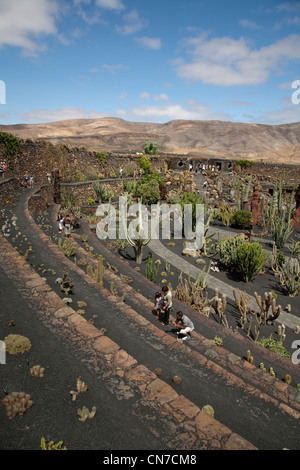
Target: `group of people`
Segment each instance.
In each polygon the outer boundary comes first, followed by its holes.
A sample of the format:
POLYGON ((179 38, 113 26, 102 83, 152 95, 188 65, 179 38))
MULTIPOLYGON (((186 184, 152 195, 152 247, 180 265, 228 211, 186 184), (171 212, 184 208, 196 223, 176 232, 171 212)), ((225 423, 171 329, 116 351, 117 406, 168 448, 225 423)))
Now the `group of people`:
MULTIPOLYGON (((170 321, 170 312, 172 308, 172 291, 166 286, 162 286, 162 292, 156 292, 155 297, 154 308, 156 312, 156 317, 160 320, 162 325, 168 325, 170 321)), ((175 326, 177 330, 177 334, 183 336, 182 340, 186 340, 194 329, 194 325, 190 318, 185 315, 179 310, 176 314, 176 320, 171 322, 175 326)))
POLYGON ((34 181, 34 177, 29 175, 29 173, 27 172, 25 172, 24 177, 24 183, 26 187, 33 187, 34 181))
POLYGON ((71 230, 72 218, 71 218, 69 213, 68 213, 64 215, 60 212, 57 213, 57 218, 59 227, 59 231, 60 233, 64 233, 66 239, 71 237, 71 230))
POLYGON ((5 174, 7 170, 7 165, 5 161, 2 161, 0 164, 0 175, 3 179, 5 176, 5 174))
MULTIPOLYGON (((133 177, 136 178, 140 176, 142 176, 142 169, 137 169, 133 171, 133 177)), ((123 177, 123 170, 121 167, 119 170, 119 178, 122 179, 123 177)))

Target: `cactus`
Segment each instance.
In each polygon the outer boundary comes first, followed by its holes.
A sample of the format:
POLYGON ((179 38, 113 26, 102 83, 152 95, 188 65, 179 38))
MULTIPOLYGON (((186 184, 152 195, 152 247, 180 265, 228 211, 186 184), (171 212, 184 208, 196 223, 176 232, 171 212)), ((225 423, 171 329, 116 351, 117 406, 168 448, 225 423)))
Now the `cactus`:
POLYGON ((153 265, 153 258, 152 254, 149 254, 149 256, 146 262, 145 270, 145 274, 146 278, 150 280, 151 282, 156 283, 157 278, 158 274, 159 265, 158 263, 154 263, 153 265))
POLYGON ((228 322, 225 313, 227 302, 226 294, 223 294, 221 298, 219 298, 218 291, 217 287, 215 290, 215 296, 213 300, 212 306, 219 318, 221 322, 221 324, 227 328, 229 328, 228 322))
POLYGON ((291 384, 291 382, 292 380, 290 375, 288 374, 286 374, 284 378, 284 380, 287 384, 291 384))
POLYGON ((73 281, 69 278, 68 277, 69 272, 67 268, 64 268, 63 275, 63 277, 60 284, 61 291, 65 293, 67 295, 72 292, 72 287, 73 289, 74 285, 73 281))
POLYGON ((251 351, 249 350, 247 350, 246 358, 249 363, 253 364, 253 356, 251 355, 251 351))
POLYGON ((87 274, 95 280, 98 284, 102 286, 103 284, 104 271, 103 262, 103 256, 101 255, 100 254, 97 263, 97 267, 94 271, 91 265, 88 265, 86 269, 87 274))
POLYGON ((28 409, 32 407, 33 403, 30 395, 23 392, 13 392, 8 395, 3 399, 3 403, 6 408, 6 414, 8 419, 12 419, 16 415, 22 416, 26 411, 28 409))
POLYGON ((294 297, 300 290, 300 264, 298 259, 289 258, 288 262, 279 267, 279 274, 281 283, 285 288, 287 292, 290 297, 294 297))
POLYGON ((76 247, 74 242, 68 239, 64 240, 64 242, 63 243, 62 238, 59 238, 58 243, 58 248, 62 251, 65 256, 70 257, 75 255, 76 253, 76 247))
POLYGON ((31 376, 38 377, 44 377, 44 374, 45 368, 44 368, 39 365, 35 366, 34 365, 31 369, 30 367, 30 372, 31 376))
POLYGON ((207 275, 209 271, 208 270, 206 276, 204 276, 205 271, 206 267, 204 267, 202 272, 193 283, 189 278, 183 281, 181 272, 178 284, 173 296, 199 311, 203 314, 209 315, 209 307, 206 306, 209 304, 208 293, 204 297, 203 292, 206 288, 206 281, 207 275))
POLYGON ((201 411, 205 412, 207 414, 213 418, 214 418, 214 410, 212 406, 210 405, 206 405, 202 407, 201 411))
POLYGON ((81 380, 81 376, 77 379, 76 384, 76 391, 70 391, 70 395, 72 396, 72 401, 75 401, 79 393, 86 392, 88 389, 88 384, 87 386, 83 380, 81 380))
MULTIPOLYGON (((139 204, 139 222, 138 226, 139 228, 139 237, 135 239, 129 235, 129 232, 125 226, 125 222, 122 217, 121 221, 124 226, 124 234, 125 232, 128 244, 134 248, 135 252, 135 260, 137 264, 141 264, 142 262, 143 248, 151 241, 152 235, 151 231, 149 236, 145 236, 145 231, 143 225, 142 215, 141 204, 139 204)), ((157 217, 153 228, 153 232, 154 234, 159 223, 159 217, 157 217)), ((158 209, 158 215, 159 213, 159 207, 158 209)))
POLYGON ((15 354, 24 353, 30 351, 31 347, 31 343, 29 339, 28 338, 21 335, 11 334, 4 338, 5 348, 7 352, 11 354, 15 354))
POLYGON ((63 441, 58 441, 60 442, 56 443, 53 441, 46 441, 44 437, 43 439, 42 437, 40 445, 41 450, 67 450, 66 446, 63 445, 63 441))
POLYGON ((260 309, 260 314, 264 321, 265 326, 268 323, 275 321, 279 316, 281 314, 282 308, 280 305, 276 307, 276 300, 272 292, 265 293, 264 296, 264 301, 255 291, 254 296, 258 305, 260 309), (269 314, 269 311, 271 307, 271 314, 269 314))
POLYGON ((93 406, 91 411, 91 413, 87 407, 83 406, 80 410, 80 407, 77 411, 78 416, 80 421, 84 422, 88 419, 92 419, 95 416, 96 412, 96 406, 93 406))

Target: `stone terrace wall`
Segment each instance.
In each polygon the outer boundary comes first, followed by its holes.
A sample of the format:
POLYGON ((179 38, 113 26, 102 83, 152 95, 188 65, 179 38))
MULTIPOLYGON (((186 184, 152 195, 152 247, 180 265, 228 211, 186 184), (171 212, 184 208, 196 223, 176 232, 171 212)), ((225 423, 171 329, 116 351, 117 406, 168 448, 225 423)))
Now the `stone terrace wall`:
POLYGON ((0 180, 0 199, 1 201, 5 206, 6 202, 12 201, 12 195, 19 187, 20 189, 20 182, 15 178, 6 178, 2 180, 0 180))
MULTIPOLYGON (((125 168, 126 166, 134 169, 139 167, 139 159, 141 155, 113 154, 107 154, 107 162, 105 168, 102 168, 96 152, 88 150, 84 148, 70 148, 64 145, 59 145, 55 146, 45 141, 20 140, 21 144, 22 152, 17 161, 8 162, 8 168, 6 173, 6 177, 15 177, 23 182, 25 172, 34 177, 35 184, 42 184, 47 183, 47 173, 56 168, 61 168, 62 181, 71 181, 75 180, 80 181, 79 176, 87 173, 95 177, 87 179, 93 179, 100 173, 106 177, 115 176, 119 171, 120 167, 125 168)), ((149 156, 151 167, 153 171, 160 171, 165 169, 164 156, 149 156)), ((0 160, 5 160, 4 147, 0 145, 0 160)))
POLYGON ((242 173, 243 176, 249 175, 253 175, 258 181, 263 181, 272 185, 276 185, 281 179, 284 172, 285 174, 285 183, 294 186, 298 186, 300 179, 300 169, 299 165, 286 165, 282 164, 260 163, 255 163, 253 166, 245 170, 241 170, 235 166, 235 170, 238 173, 242 173))

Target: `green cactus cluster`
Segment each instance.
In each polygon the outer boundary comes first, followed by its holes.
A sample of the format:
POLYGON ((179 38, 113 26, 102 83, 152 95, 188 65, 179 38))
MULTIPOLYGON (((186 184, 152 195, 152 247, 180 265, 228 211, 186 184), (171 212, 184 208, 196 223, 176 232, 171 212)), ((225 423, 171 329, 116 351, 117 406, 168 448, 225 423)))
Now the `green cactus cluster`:
POLYGON ((40 378, 44 377, 44 374, 45 368, 44 368, 39 365, 37 365, 30 368, 30 372, 31 376, 36 377, 40 377, 40 378))
POLYGON ((103 256, 101 255, 100 254, 97 263, 97 269, 96 267, 94 271, 91 265, 88 265, 86 269, 87 274, 95 280, 98 284, 103 285, 103 277, 104 273, 103 260, 103 256))
POLYGON ((70 391, 70 395, 72 396, 72 401, 75 401, 77 397, 78 394, 81 393, 85 392, 88 390, 88 386, 81 378, 81 376, 77 378, 76 385, 76 391, 70 391))
POLYGON ((85 406, 83 406, 80 410, 80 407, 77 411, 78 416, 80 421, 84 422, 88 419, 92 419, 95 416, 96 412, 96 406, 93 406, 91 411, 85 406))
POLYGON ((159 264, 154 262, 152 254, 149 254, 149 256, 146 262, 145 269, 145 274, 146 278, 150 280, 151 282, 156 283, 157 277, 158 276, 159 264))
POLYGON ((58 243, 58 247, 63 253, 66 257, 71 257, 75 255, 76 253, 76 247, 75 243, 71 240, 69 239, 65 239, 63 242, 62 238, 59 238, 58 243))
POLYGON ((214 410, 212 406, 210 405, 207 405, 203 406, 201 411, 202 411, 207 414, 213 418, 214 418, 214 410))
POLYGON ((52 440, 50 441, 46 441, 44 437, 43 439, 42 437, 40 445, 41 450, 67 450, 66 446, 64 446, 63 441, 58 441, 60 442, 56 443, 52 440))
POLYGON ((25 413, 27 409, 31 408, 33 406, 33 402, 30 395, 23 392, 13 392, 7 395, 2 401, 6 409, 6 414, 8 419, 11 419, 17 415, 21 416, 25 413))

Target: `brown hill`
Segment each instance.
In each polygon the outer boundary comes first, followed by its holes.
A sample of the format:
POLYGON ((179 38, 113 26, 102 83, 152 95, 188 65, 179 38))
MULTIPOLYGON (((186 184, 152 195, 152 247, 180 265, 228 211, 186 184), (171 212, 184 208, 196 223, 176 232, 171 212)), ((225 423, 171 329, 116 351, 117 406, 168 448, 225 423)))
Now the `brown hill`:
POLYGON ((238 159, 247 159, 255 161, 266 161, 272 163, 300 164, 300 122, 281 125, 272 125, 237 123, 218 121, 194 121, 176 120, 163 124, 131 122, 116 118, 104 118, 100 119, 84 119, 61 121, 39 124, 0 125, 2 131, 10 132, 23 139, 46 140, 56 144, 60 143, 73 147, 84 147, 90 150, 109 152, 142 152, 145 142, 157 142, 159 150, 164 153, 210 157, 238 159))

